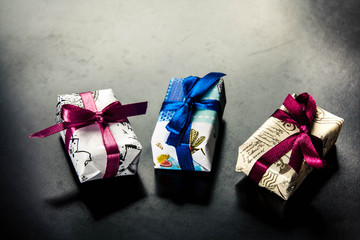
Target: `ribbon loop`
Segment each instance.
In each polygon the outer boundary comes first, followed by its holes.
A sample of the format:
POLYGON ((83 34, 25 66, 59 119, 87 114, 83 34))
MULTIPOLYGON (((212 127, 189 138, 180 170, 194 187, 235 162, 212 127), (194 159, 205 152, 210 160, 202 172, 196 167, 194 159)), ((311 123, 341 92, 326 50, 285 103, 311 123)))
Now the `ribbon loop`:
POLYGON ((75 106, 75 105, 68 104, 64 104, 61 109, 61 116, 65 123, 66 122, 79 122, 77 123, 83 122, 87 122, 91 121, 94 116, 95 113, 93 111, 75 106))

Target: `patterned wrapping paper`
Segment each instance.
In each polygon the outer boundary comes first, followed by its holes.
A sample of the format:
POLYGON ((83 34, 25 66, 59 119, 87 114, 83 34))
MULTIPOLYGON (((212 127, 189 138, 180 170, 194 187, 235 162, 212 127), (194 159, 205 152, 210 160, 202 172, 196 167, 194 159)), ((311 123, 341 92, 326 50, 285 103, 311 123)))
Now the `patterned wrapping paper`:
MULTIPOLYGON (((255 163, 262 155, 292 134, 299 132, 299 130, 295 125, 284 122, 274 117, 270 117, 246 142, 239 147, 239 152, 236 167, 236 172, 242 172, 248 175, 255 163)), ((291 153, 291 150, 279 159, 267 169, 258 186, 264 187, 280 196, 285 200, 289 198, 313 169, 304 160, 298 175, 295 170, 288 165, 291 153)), ((321 140, 323 147, 323 156, 327 153, 335 143, 339 134, 343 123, 343 119, 328 112, 317 106, 315 117, 310 127, 310 134, 316 136, 321 140)), ((282 106, 279 108, 286 111, 286 107, 282 106)))
MULTIPOLYGON (((77 129, 72 135, 69 146, 69 155, 81 183, 92 180, 101 179, 105 172, 107 161, 107 156, 100 130, 97 124, 93 124, 88 126, 77 129)), ((129 122, 122 122, 118 123, 108 123, 110 129, 117 143, 120 153, 120 162, 117 174, 116 176, 133 175, 136 173, 142 147, 129 122)), ((58 99, 56 115, 56 122, 58 123, 63 121, 60 114, 61 106, 65 104, 71 104, 83 108, 84 106, 80 96, 77 92, 72 94, 67 94, 59 95, 58 99)), ((91 92, 95 101, 96 106, 99 111, 111 103, 117 101, 112 89, 105 89, 91 92)), ((65 143, 65 136, 66 130, 60 132, 62 138, 65 143)))
MULTIPOLYGON (((211 171, 211 167, 215 148, 216 141, 219 131, 219 119, 222 114, 214 111, 198 109, 192 114, 192 122, 189 143, 195 171, 203 171, 207 172, 211 171)), ((176 111, 161 111, 156 125, 153 134, 151 142, 154 164, 154 168, 161 169, 181 170, 178 160, 178 156, 174 147, 166 144, 167 139, 170 134, 166 127, 176 111)), ((209 99, 219 101, 221 106, 221 112, 225 108, 226 100, 224 82, 222 78, 220 78, 217 83, 212 87, 202 96, 201 100, 209 99)), ((164 101, 183 101, 184 97, 183 88, 183 78, 174 78, 170 80, 169 86, 164 101)))

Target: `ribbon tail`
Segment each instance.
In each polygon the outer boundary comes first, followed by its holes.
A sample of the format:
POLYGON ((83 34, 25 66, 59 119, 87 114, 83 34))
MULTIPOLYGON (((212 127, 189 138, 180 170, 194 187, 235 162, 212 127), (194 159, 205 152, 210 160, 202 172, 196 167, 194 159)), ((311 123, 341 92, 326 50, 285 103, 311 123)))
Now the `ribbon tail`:
POLYGON ((125 109, 124 111, 125 111, 128 117, 139 115, 146 114, 147 106, 148 106, 148 102, 140 102, 136 103, 124 105, 125 109))
POLYGON ((310 166, 317 169, 323 168, 325 165, 325 161, 321 159, 316 150, 309 136, 304 134, 306 140, 301 142, 300 144, 301 150, 305 160, 309 166, 310 166))
POLYGON ((64 122, 62 122, 57 124, 42 130, 28 136, 31 138, 44 138, 48 136, 66 129, 66 123, 64 122))
POLYGON ((308 165, 314 168, 318 169, 324 167, 325 164, 318 154, 312 142, 310 137, 306 134, 301 134, 296 140, 292 149, 292 153, 290 159, 289 165, 298 173, 299 173, 304 159, 308 165))
POLYGON ((294 142, 293 147, 292 145, 292 150, 289 162, 289 166, 291 167, 299 174, 303 161, 303 156, 301 146, 301 139, 303 134, 300 135, 294 142))
POLYGON ((176 111, 173 117, 167 125, 166 128, 169 132, 173 133, 178 135, 184 128, 188 122, 189 116, 189 108, 185 103, 183 106, 176 111))
POLYGON ((63 122, 59 123, 47 128, 33 134, 29 135, 30 138, 44 138, 51 135, 66 129, 74 127, 83 127, 92 124, 92 122, 87 122, 83 123, 77 122, 79 123, 66 122, 63 122))
POLYGON ((118 122, 127 121, 127 117, 128 117, 145 114, 147 109, 147 102, 142 102, 124 105, 123 104, 122 106, 120 102, 115 102, 105 107, 102 111, 104 115, 104 116, 108 122, 118 122))

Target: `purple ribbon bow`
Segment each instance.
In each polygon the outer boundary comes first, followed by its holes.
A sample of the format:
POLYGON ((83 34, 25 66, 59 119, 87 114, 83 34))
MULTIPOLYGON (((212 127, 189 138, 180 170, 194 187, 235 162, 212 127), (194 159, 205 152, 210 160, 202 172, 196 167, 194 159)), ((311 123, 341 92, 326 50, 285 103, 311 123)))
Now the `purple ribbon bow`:
POLYGON ((321 159, 315 148, 313 143, 318 143, 319 139, 309 134, 309 128, 316 112, 316 103, 312 96, 307 93, 302 93, 294 99, 291 95, 288 95, 284 101, 283 105, 285 106, 289 113, 279 109, 271 116, 288 123, 294 124, 300 131, 289 136, 258 159, 249 174, 250 178, 259 183, 268 168, 276 161, 292 149, 289 164, 298 174, 304 159, 308 165, 314 168, 322 168, 325 164, 324 160, 321 159))
POLYGON ((65 145, 68 151, 68 149, 71 137, 75 130, 89 125, 97 123, 101 132, 105 149, 107 154, 107 163, 105 172, 102 178, 107 178, 116 176, 119 167, 120 153, 114 137, 110 130, 108 123, 122 122, 127 121, 127 117, 144 114, 146 113, 147 106, 147 102, 143 102, 123 105, 118 101, 112 103, 107 106, 101 111, 97 111, 97 108, 91 92, 87 92, 83 93, 79 93, 84 104, 84 109, 70 104, 64 104, 61 109, 61 116, 64 121, 45 129, 30 135, 31 138, 43 138, 63 130, 67 130, 65 136, 65 145))

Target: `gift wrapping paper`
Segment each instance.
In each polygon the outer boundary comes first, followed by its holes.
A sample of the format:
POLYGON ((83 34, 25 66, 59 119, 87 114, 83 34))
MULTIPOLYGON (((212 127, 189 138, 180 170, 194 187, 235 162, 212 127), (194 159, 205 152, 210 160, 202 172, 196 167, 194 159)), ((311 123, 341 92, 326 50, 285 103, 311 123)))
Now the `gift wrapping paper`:
MULTIPOLYGON (((282 121, 274 117, 270 117, 246 142, 239 147, 238 157, 236 167, 236 172, 242 172, 248 175, 257 160, 264 154, 292 134, 299 132, 299 129, 293 124, 282 121)), ((293 168, 288 165, 292 149, 269 167, 259 182, 259 186, 263 187, 275 193, 286 200, 291 196, 313 169, 303 160, 299 174, 297 174, 293 168)), ((322 152, 324 156, 335 143, 339 134, 343 123, 343 119, 332 114, 317 106, 315 117, 310 127, 310 134, 317 137, 321 140, 323 147, 322 152)), ((286 108, 282 105, 279 109, 286 111, 286 108)))
MULTIPOLYGON (((97 123, 77 129, 72 135, 69 145, 68 152, 79 179, 81 183, 92 180, 101 179, 105 172, 107 161, 107 155, 100 130, 97 123)), ((125 121, 126 122, 112 123, 107 123, 110 129, 118 146, 120 153, 120 161, 118 170, 116 176, 133 175, 136 173, 142 147, 131 126, 130 123, 125 121)), ((58 100, 56 114, 56 122, 59 123, 63 121, 61 117, 61 107, 65 104, 69 104, 84 108, 84 107, 81 97, 78 93, 74 93, 70 94, 58 95, 58 100)), ((92 92, 93 97, 98 111, 100 111, 113 102, 117 101, 112 89, 106 89, 92 92)), ((63 141, 65 142, 65 137, 66 129, 60 132, 63 141)))
MULTIPOLYGON (((219 126, 222 113, 210 110, 197 109, 192 115, 192 122, 189 141, 189 146, 195 171, 203 171, 207 172, 211 171, 211 167, 215 148, 216 141, 219 131, 219 126)), ((178 160, 178 158, 175 147, 165 144, 170 133, 166 128, 166 126, 174 115, 175 111, 171 110, 172 111, 161 111, 156 125, 153 134, 151 142, 154 163, 154 167, 158 169, 162 169, 181 170, 178 160)), ((211 88, 207 90, 201 98, 201 100, 209 99, 219 101, 221 106, 221 111, 225 108, 226 100, 224 82, 221 77, 211 88)), ((174 78, 170 80, 168 89, 165 97, 165 101, 184 101, 183 84, 183 78, 174 78)))

